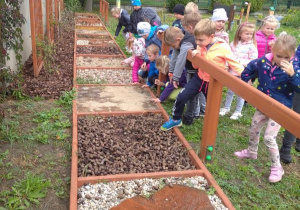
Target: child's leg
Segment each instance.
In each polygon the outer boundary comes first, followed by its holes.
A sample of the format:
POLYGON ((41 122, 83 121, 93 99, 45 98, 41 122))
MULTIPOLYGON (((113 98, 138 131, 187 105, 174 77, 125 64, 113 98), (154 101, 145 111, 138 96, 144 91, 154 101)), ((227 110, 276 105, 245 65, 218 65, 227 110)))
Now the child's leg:
MULTIPOLYGON (((195 94, 195 97, 190 98, 187 103, 187 107, 186 111, 184 115, 185 121, 184 119, 183 123, 189 125, 193 123, 193 121, 195 109, 197 105, 197 98, 195 94)), ((189 83, 193 77, 196 77, 194 76, 198 73, 187 73, 187 82, 189 83)))
POLYGON ((265 132, 264 138, 264 142, 267 147, 268 147, 269 151, 269 156, 271 160, 271 166, 273 167, 277 167, 281 165, 280 163, 280 159, 278 146, 276 140, 277 135, 279 130, 281 126, 273 120, 269 118, 265 132))
POLYGON ((238 98, 237 99, 237 103, 235 112, 241 113, 242 111, 245 100, 239 96, 237 96, 238 98))
POLYGON ((249 145, 248 150, 252 153, 257 154, 259 141, 261 131, 263 126, 268 119, 268 117, 259 111, 257 110, 254 115, 252 119, 252 122, 251 127, 249 130, 249 145))
POLYGON ((232 90, 228 89, 225 102, 224 107, 224 108, 229 110, 231 106, 232 101, 234 96, 234 92, 232 90))
POLYGON ((177 120, 181 119, 182 114, 184 110, 185 105, 190 99, 195 97, 199 92, 199 88, 200 88, 202 83, 206 83, 200 79, 198 75, 195 75, 188 83, 185 87, 179 94, 176 100, 172 110, 173 112, 173 119, 176 120, 177 120))
POLYGON ((204 114, 206 107, 206 99, 203 93, 204 92, 200 92, 199 98, 200 106, 200 112, 201 110, 204 114))
POLYGON ((196 107, 195 108, 194 117, 199 117, 200 113, 200 94, 201 93, 197 94, 196 99, 196 107))

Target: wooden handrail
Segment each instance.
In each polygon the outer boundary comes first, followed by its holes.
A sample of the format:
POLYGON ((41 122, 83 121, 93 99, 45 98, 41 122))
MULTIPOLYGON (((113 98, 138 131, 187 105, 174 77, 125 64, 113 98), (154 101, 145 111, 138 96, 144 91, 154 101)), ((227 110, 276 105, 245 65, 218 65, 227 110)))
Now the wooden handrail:
MULTIPOLYGON (((216 137, 219 118, 219 113, 222 97, 222 87, 225 86, 244 99, 263 113, 278 123, 284 128, 297 137, 300 138, 300 131, 299 127, 300 123, 300 115, 262 92, 234 76, 208 60, 198 55, 196 55, 193 59, 191 49, 188 53, 187 59, 192 62, 197 66, 201 66, 203 70, 210 74, 210 78, 205 116, 200 149, 200 158, 205 161, 207 146, 215 146, 216 137)), ((163 34, 157 36, 163 41, 163 34)), ((162 43, 162 48, 164 48, 165 42, 162 43)))

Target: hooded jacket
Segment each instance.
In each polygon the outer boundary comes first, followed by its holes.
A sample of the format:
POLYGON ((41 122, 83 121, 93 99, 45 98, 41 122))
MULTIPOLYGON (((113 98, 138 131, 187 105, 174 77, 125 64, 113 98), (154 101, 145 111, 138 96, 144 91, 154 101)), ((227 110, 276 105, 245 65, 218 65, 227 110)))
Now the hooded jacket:
POLYGON ((267 37, 263 32, 259 30, 259 31, 256 32, 256 38, 258 53, 258 58, 260 58, 264 55, 271 52, 271 48, 269 44, 271 41, 275 41, 276 40, 276 36, 273 34, 267 37))
MULTIPOLYGON (((215 38, 215 41, 211 47, 207 50, 207 48, 205 47, 201 47, 197 46, 197 49, 201 52, 201 56, 205 57, 207 60, 211 61, 217 65, 224 68, 224 71, 228 69, 227 65, 228 63, 229 67, 239 75, 240 75, 243 70, 244 70, 244 66, 238 62, 231 50, 230 47, 225 40, 219 38, 215 38)), ((210 75, 206 72, 202 70, 200 69, 202 68, 197 67, 193 64, 194 68, 200 68, 198 70, 198 74, 201 79, 206 82, 209 82, 210 75)))
MULTIPOLYGON (((247 82, 258 74, 258 79, 259 83, 257 89, 276 100, 281 103, 290 108, 292 107, 292 103, 294 92, 300 93, 300 70, 294 67, 295 74, 291 77, 280 68, 282 67, 275 65, 277 64, 272 65, 273 56, 272 52, 262 57, 254 60, 249 63, 243 72, 241 76, 242 80, 247 82)), ((300 52, 298 52, 298 53, 300 57, 300 52)))

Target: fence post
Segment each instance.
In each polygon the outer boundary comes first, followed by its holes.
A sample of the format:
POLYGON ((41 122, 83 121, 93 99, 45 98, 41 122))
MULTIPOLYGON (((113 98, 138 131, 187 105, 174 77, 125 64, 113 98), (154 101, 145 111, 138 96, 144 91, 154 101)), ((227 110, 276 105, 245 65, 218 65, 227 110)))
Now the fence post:
POLYGON ((200 148, 200 157, 203 162, 205 161, 207 152, 207 148, 211 145, 213 149, 215 146, 217 131, 219 119, 219 112, 221 104, 222 96, 222 88, 223 88, 222 84, 215 79, 211 76, 209 82, 208 94, 207 99, 207 104, 205 112, 204 123, 202 137, 200 148))

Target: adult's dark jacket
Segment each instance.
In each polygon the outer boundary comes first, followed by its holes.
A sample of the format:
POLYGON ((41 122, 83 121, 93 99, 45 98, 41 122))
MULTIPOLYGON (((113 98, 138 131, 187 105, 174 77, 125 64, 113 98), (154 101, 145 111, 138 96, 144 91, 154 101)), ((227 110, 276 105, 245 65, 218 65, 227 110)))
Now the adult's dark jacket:
POLYGON ((157 26, 161 25, 161 20, 154 9, 147 7, 143 8, 142 6, 139 10, 135 10, 131 13, 130 18, 130 24, 128 28, 128 31, 132 33, 137 34, 137 24, 140 22, 148 22, 152 25, 150 26, 157 26))
POLYGON ((125 27, 123 31, 125 33, 127 33, 129 28, 130 22, 130 16, 126 10, 124 9, 122 9, 121 12, 121 14, 119 18, 119 22, 116 29, 115 34, 115 36, 118 36, 123 26, 125 27))

